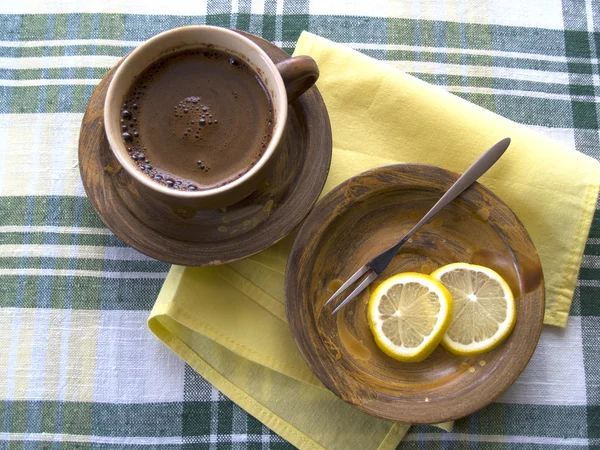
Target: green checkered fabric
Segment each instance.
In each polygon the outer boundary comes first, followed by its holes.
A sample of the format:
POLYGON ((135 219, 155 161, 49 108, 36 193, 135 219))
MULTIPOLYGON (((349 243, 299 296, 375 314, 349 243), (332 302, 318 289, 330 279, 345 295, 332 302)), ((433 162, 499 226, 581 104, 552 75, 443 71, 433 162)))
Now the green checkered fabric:
MULTIPOLYGON (((106 229, 87 201, 78 173, 77 142, 83 112, 98 81, 119 58, 149 37, 167 29, 190 24, 209 24, 246 30, 272 41, 291 53, 302 29, 343 43, 571 146, 577 150, 600 160, 600 4, 578 0, 399 1, 389 0, 210 0, 203 2, 162 2, 135 0, 103 0, 83 2, 24 0, 0 1, 0 448, 95 448, 136 447, 220 449, 285 449, 293 447, 231 402, 169 351, 148 330, 145 322, 169 267, 130 249, 106 229)), ((399 449, 471 448, 500 449, 600 448, 600 214, 597 210, 588 240, 567 328, 546 328, 531 363, 510 390, 492 405, 457 422, 451 434, 429 426, 413 426, 399 449)))

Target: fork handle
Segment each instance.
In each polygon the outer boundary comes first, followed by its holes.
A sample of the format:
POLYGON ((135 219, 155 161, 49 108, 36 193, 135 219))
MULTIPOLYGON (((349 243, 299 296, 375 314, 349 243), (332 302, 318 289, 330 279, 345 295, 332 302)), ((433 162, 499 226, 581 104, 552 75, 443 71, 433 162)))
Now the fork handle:
POLYGON ((456 181, 425 215, 402 239, 399 243, 371 261, 368 265, 377 273, 381 273, 389 263, 400 248, 411 237, 426 223, 430 220, 441 210, 457 197, 467 188, 485 173, 502 155, 506 150, 510 144, 511 138, 504 138, 495 144, 479 157, 456 181))

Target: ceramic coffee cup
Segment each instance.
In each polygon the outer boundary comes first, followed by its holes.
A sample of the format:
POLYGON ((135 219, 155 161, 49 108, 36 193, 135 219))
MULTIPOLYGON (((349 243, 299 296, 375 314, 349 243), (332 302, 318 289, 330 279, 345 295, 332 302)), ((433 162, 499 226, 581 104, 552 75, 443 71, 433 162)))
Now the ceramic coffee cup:
POLYGON ((133 213, 150 226, 170 236, 183 239, 193 239, 195 214, 198 210, 223 208, 242 200, 257 189, 269 173, 277 159, 278 151, 285 129, 288 111, 288 104, 300 96, 314 84, 319 74, 318 67, 312 58, 305 56, 289 58, 275 65, 265 52, 249 39, 232 30, 210 26, 189 26, 166 31, 150 39, 131 52, 116 70, 109 86, 104 106, 104 124, 106 136, 115 159, 128 175, 127 186, 120 186, 125 201, 133 213), (124 97, 138 76, 154 62, 170 54, 185 50, 208 47, 223 51, 241 59, 256 72, 270 97, 273 110, 274 124, 271 138, 256 164, 239 178, 215 188, 194 191, 176 190, 154 181, 139 169, 128 153, 122 135, 120 116, 124 97), (182 226, 173 227, 172 222, 174 218, 185 221, 182 226))

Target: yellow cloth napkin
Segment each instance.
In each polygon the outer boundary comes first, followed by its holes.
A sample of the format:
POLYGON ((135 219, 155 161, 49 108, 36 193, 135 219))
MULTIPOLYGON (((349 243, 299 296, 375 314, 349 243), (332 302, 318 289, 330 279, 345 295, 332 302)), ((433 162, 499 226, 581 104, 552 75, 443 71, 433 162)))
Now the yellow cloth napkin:
MULTIPOLYGON (((314 57, 322 71, 318 84, 329 111, 333 132, 333 161, 325 192, 350 177, 369 168, 401 162, 434 164, 462 173, 491 143, 507 136, 513 138, 510 149, 482 180, 514 210, 526 226, 540 254, 546 280, 547 298, 546 323, 565 326, 584 247, 594 211, 600 183, 600 165, 597 161, 531 132, 523 127, 345 47, 303 32, 295 52, 314 57)), ((226 395, 283 437, 302 449, 381 450, 394 449, 408 428, 406 424, 394 424, 371 417, 344 403, 324 388, 312 374, 297 351, 285 320, 283 282, 287 256, 292 240, 291 236, 259 255, 230 265, 212 268, 172 268, 149 318, 149 325, 153 332, 197 371, 226 395)))

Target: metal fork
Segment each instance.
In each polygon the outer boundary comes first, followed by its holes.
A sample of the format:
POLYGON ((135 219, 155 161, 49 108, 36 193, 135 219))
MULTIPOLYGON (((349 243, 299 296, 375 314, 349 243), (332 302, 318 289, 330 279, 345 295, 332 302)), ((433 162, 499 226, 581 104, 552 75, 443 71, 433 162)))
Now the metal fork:
POLYGON ((381 253, 359 269, 328 299, 324 306, 329 304, 348 288, 367 273, 367 275, 353 291, 330 313, 335 314, 349 302, 357 296, 378 277, 389 264, 400 248, 426 223, 430 220, 441 210, 484 174, 504 153, 510 144, 510 138, 504 138, 492 146, 471 165, 425 215, 396 245, 381 253))

